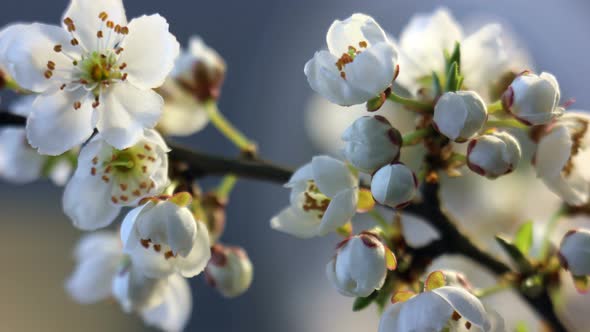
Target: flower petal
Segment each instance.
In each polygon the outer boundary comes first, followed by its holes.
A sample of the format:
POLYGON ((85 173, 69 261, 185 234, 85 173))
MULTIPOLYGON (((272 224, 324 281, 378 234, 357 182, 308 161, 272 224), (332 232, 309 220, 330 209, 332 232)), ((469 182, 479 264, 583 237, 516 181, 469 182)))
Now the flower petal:
POLYGON ((359 42, 365 41, 370 46, 378 43, 387 41, 387 37, 384 31, 374 19, 367 15, 357 13, 342 21, 338 20, 334 21, 328 30, 326 38, 329 51, 334 55, 338 56, 349 51, 349 46, 359 49, 359 42))
POLYGON ((398 302, 389 306, 382 315, 380 320, 378 332, 390 332, 397 331, 398 319, 400 312, 402 308, 403 302, 398 302))
POLYGON ((483 328, 484 332, 490 330, 490 323, 487 318, 487 314, 483 305, 478 298, 473 295, 463 288, 457 287, 445 286, 432 290, 432 292, 444 299, 451 307, 465 319, 474 325, 483 328))
POLYGON ((153 326, 166 331, 182 331, 186 325, 192 312, 192 299, 191 290, 187 280, 178 275, 172 275, 168 278, 164 287, 161 291, 162 301, 160 305, 150 308, 141 311, 141 315, 147 325, 153 326))
POLYGON ((132 20, 129 25, 129 33, 126 37, 121 45, 124 49, 119 61, 128 65, 125 71, 129 75, 128 80, 134 85, 142 89, 147 89, 156 88, 162 85, 168 75, 173 69, 175 61, 179 54, 180 50, 180 45, 176 39, 169 31, 169 25, 165 19, 156 13, 155 15, 145 16, 132 20))
POLYGON ((118 149, 124 149, 133 145, 142 137, 144 130, 153 128, 157 122, 161 114, 163 105, 163 101, 162 97, 152 90, 141 90, 128 83, 121 83, 115 85, 105 93, 102 103, 98 111, 102 113, 97 124, 97 128, 107 142, 118 149))
POLYGON ((209 118, 203 104, 198 102, 191 94, 187 93, 172 80, 168 79, 158 91, 164 96, 165 103, 163 109, 163 113, 161 118, 158 123, 158 127, 165 135, 180 136, 189 136, 205 128, 209 122, 209 118))
POLYGON ((416 296, 405 302, 401 303, 401 309, 398 314, 396 326, 390 331, 427 331, 429 332, 440 331, 445 327, 453 312, 453 307, 441 297, 432 292, 425 292, 416 296))
POLYGON ((366 92, 369 98, 377 96, 389 87, 395 76, 397 57, 397 53, 393 45, 387 42, 381 42, 365 50, 355 58, 353 62, 347 65, 344 69, 347 81, 355 88, 366 92))
POLYGON ((312 164, 313 178, 319 189, 323 194, 329 197, 333 197, 341 191, 350 188, 357 186, 357 179, 352 174, 346 164, 338 160, 328 156, 317 156, 312 159, 312 164))
POLYGON ((300 210, 296 207, 287 207, 271 219, 271 228, 303 239, 310 238, 318 235, 319 227, 319 220, 308 214, 299 213, 300 210))
POLYGON ((565 125, 556 124, 550 132, 545 136, 541 140, 537 146, 535 165, 536 170, 538 175, 542 177, 554 177, 561 173, 571 155, 571 150, 573 143, 571 135, 569 131, 565 125))
POLYGON ((334 231, 348 222, 349 222, 356 212, 356 206, 358 198, 358 189, 355 188, 351 189, 347 189, 334 196, 327 209, 322 219, 319 229, 319 235, 325 235, 330 232, 334 231))
POLYGON ((199 221, 195 221, 197 228, 193 242, 193 247, 186 257, 179 256, 175 258, 177 260, 176 265, 178 271, 183 277, 190 278, 200 274, 205 268, 211 257, 209 234, 205 224, 199 221))
POLYGON ((0 175, 4 180, 15 183, 26 183, 34 181, 40 177, 46 158, 40 155, 33 149, 29 145, 26 140, 25 130, 22 128, 6 128, 0 131, 0 175))
POLYGON ((83 88, 76 91, 69 92, 59 90, 53 94, 49 95, 42 95, 38 96, 34 103, 31 113, 27 120, 26 130, 28 140, 32 147, 37 148, 40 154, 55 155, 59 155, 84 142, 92 135, 94 126, 93 111, 90 103, 84 101, 86 92, 83 88), (74 108, 74 102, 81 101, 81 106, 78 110, 74 108))

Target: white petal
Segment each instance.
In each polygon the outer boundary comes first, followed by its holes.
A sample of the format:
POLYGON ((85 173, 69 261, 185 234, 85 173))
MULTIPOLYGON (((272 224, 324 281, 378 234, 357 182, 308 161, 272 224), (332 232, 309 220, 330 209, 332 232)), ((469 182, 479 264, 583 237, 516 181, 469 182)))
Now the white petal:
POLYGON ((82 237, 76 246, 74 253, 74 257, 78 260, 82 260, 92 255, 100 254, 101 255, 113 255, 117 254, 122 255, 122 248, 120 240, 116 233, 104 231, 90 233, 82 237))
POLYGON ((156 327, 168 332, 179 332, 183 330, 189 320, 192 310, 192 297, 190 287, 187 280, 178 275, 172 275, 168 278, 165 289, 162 292, 163 300, 161 304, 155 307, 141 311, 141 316, 148 325, 156 327))
POLYGON ((402 308, 403 303, 398 302, 391 305, 387 308, 381 317, 380 321, 379 326, 378 332, 390 332, 397 331, 396 329, 398 324, 398 320, 399 314, 402 308))
POLYGON ((365 91, 370 98, 377 96, 389 87, 395 76, 397 60, 397 53, 391 43, 383 42, 375 45, 365 50, 355 58, 353 62, 345 66, 346 78, 349 83, 354 87, 359 90, 365 91))
POLYGON ((133 240, 137 240, 135 232, 135 224, 137 219, 144 209, 148 210, 154 207, 154 203, 150 201, 140 206, 129 211, 125 217, 121 225, 120 231, 120 235, 121 241, 126 249, 134 248, 136 244, 133 240))
POLYGON ((542 138, 537 147, 535 165, 536 170, 539 176, 544 177, 554 177, 561 173, 571 155, 571 149, 573 142, 569 131, 566 126, 562 125, 556 124, 547 135, 542 138))
POLYGON ((125 72, 129 74, 128 79, 132 84, 142 89, 147 89, 156 88, 162 85, 168 75, 172 70, 176 59, 180 51, 180 46, 177 40, 169 31, 169 25, 165 19, 159 15, 155 14, 150 16, 143 16, 132 20, 129 24, 129 32, 121 46, 124 50, 119 61, 128 64, 125 72))
POLYGON ((7 181, 17 183, 27 183, 36 180, 41 176, 42 169, 45 162, 46 158, 40 155, 33 149, 29 145, 26 140, 25 130, 22 128, 6 128, 0 131, 0 176, 7 181))
POLYGON ((153 128, 157 122, 161 114, 163 105, 163 98, 152 90, 141 90, 128 83, 119 83, 107 90, 102 99, 98 112, 102 112, 99 120, 97 124, 97 128, 107 142, 118 149, 125 149, 135 144, 142 136, 145 129, 153 128))
POLYGON ((47 70, 48 61, 54 61, 56 70, 73 69, 72 61, 64 55, 54 51, 55 45, 62 45, 63 51, 77 58, 79 54, 79 49, 75 49, 70 43, 71 36, 61 27, 37 23, 27 25, 21 24, 10 26, 3 31, 0 43, 0 60, 7 69, 9 73, 21 87, 34 92, 44 92, 51 86, 60 86, 58 79, 62 74, 56 71, 51 79, 45 78, 44 74, 47 70))
POLYGON ((204 104, 200 103, 190 94, 184 91, 177 83, 170 79, 167 79, 162 87, 158 90, 164 98, 164 104, 162 116, 159 121, 157 126, 165 135, 180 136, 189 136, 203 129, 210 122, 204 104))
POLYGON ((329 197, 333 197, 341 191, 350 188, 355 187, 357 179, 352 175, 346 164, 338 160, 328 156, 317 156, 312 159, 312 164, 313 178, 319 189, 323 194, 329 197))
POLYGON ((178 272, 183 276, 187 278, 191 278, 201 273, 205 268, 211 256, 210 247, 211 246, 208 231, 205 224, 199 221, 195 221, 197 225, 197 230, 193 242, 193 246, 187 257, 177 256, 175 259, 178 272))
POLYGON ((103 11, 108 14, 107 20, 114 22, 115 25, 126 26, 127 20, 122 0, 71 0, 70 4, 63 16, 64 19, 69 17, 74 22, 76 29, 75 34, 79 40, 79 42, 85 46, 87 50, 96 50, 98 41, 97 34, 101 27, 106 37, 108 34, 105 22, 98 18, 103 11))
MULTIPOLYGON (((182 256, 186 256, 190 253, 192 248, 194 251, 193 241, 196 236, 197 228, 196 222, 191 212, 186 208, 177 208, 169 218, 169 220, 166 225, 167 229, 168 238, 167 242, 170 246, 173 252, 177 253, 182 256)), ((175 205, 172 202, 167 204, 175 205)))
POLYGON ((351 189, 347 189, 335 195, 329 205, 327 210, 326 210, 321 222, 319 231, 320 235, 325 235, 330 232, 334 231, 348 222, 355 215, 358 198, 358 190, 355 188, 351 189))
POLYGON ((577 170, 573 169, 571 174, 566 177, 560 174, 555 176, 545 176, 541 177, 546 186, 553 192, 570 205, 575 206, 581 206, 588 202, 590 198, 590 184, 587 179, 577 170))
POLYGON ((94 127, 93 114, 93 110, 90 103, 83 100, 86 91, 83 89, 79 89, 73 92, 59 91, 51 95, 41 95, 37 97, 30 115, 27 120, 26 130, 29 143, 42 154, 53 155, 58 155, 84 142, 91 136, 94 127), (73 104, 77 101, 81 101, 81 108, 75 109, 73 104))
POLYGON ((319 220, 308 215, 299 212, 299 209, 295 207, 288 207, 280 212, 280 213, 271 219, 271 228, 301 238, 310 238, 318 235, 319 231, 319 220))
POLYGON ((343 21, 337 20, 333 22, 328 31, 326 39, 329 50, 332 54, 339 56, 348 52, 349 45, 359 49, 359 42, 365 41, 370 46, 380 42, 388 41, 385 33, 373 18, 364 14, 353 14, 352 16, 343 21))
POLYGON ((50 172, 49 177, 54 184, 58 186, 63 186, 67 183, 71 176, 74 170, 72 164, 69 160, 62 159, 52 166, 50 172))
POLYGON ((302 182, 306 182, 313 179, 313 173, 312 166, 311 162, 310 162, 301 167, 296 170, 289 180, 285 187, 289 188, 293 188, 296 185, 302 182))
POLYGON ((502 41, 502 27, 498 24, 490 24, 485 26, 461 42, 461 70, 465 73, 469 73, 465 77, 465 84, 472 89, 480 91, 485 91, 489 86, 503 75, 508 68, 509 59, 502 41))
POLYGON ((432 292, 439 296, 452 306, 453 310, 457 312, 465 319, 473 324, 482 328, 486 331, 488 331, 490 327, 490 323, 487 318, 487 314, 483 305, 478 298, 462 288, 445 286, 440 288, 434 289, 432 292))
POLYGON ((401 304, 401 309, 398 314, 397 325, 392 331, 413 331, 436 332, 440 331, 445 327, 453 312, 453 307, 441 297, 432 292, 424 292, 401 304))

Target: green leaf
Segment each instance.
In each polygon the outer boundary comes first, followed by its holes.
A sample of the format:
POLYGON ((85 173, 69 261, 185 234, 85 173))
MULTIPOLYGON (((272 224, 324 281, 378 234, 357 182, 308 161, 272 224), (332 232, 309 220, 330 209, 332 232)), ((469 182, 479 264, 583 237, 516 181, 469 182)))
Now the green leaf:
POLYGON ((455 42, 455 46, 452 53, 449 56, 447 52, 447 64, 446 69, 448 73, 453 63, 457 63, 458 69, 459 74, 461 70, 461 49, 460 51, 461 46, 459 42, 455 42))
POLYGON ((433 71, 432 74, 432 83, 433 91, 435 96, 439 96, 442 95, 443 91, 440 78, 439 77, 437 73, 433 71))
POLYGON ((531 264, 516 245, 509 240, 504 237, 500 235, 496 235, 496 240, 513 261, 517 266, 520 272, 525 273, 531 272, 533 268, 531 264))
POLYGON ((520 250, 523 255, 528 255, 533 243, 533 221, 529 221, 520 226, 516 234, 513 241, 515 246, 520 250))
POLYGON ((459 67, 457 62, 453 62, 451 65, 447 74, 446 89, 446 91, 457 91, 457 86, 460 80, 459 67))
POLYGON ((356 298, 353 304, 353 311, 356 312, 360 311, 368 307, 371 303, 377 299, 378 295, 378 291, 375 291, 366 297, 360 297, 356 298))

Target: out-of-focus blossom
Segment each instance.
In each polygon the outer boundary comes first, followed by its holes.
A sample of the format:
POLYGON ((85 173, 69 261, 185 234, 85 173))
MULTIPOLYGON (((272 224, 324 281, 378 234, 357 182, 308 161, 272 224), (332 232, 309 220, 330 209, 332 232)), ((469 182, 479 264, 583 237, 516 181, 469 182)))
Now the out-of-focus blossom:
POLYGON ((521 152, 520 147, 516 139, 506 132, 494 132, 492 133, 483 135, 470 141, 467 154, 467 163, 470 169, 476 173, 491 179, 510 173, 517 167, 521 157, 521 152))
POLYGON ((487 119, 487 111, 485 103, 477 93, 473 91, 460 91, 456 92, 448 92, 441 96, 436 104, 434 112, 433 126, 441 133, 453 141, 463 142, 469 139, 481 130, 487 119))
POLYGON ((416 176, 412 170, 403 164, 398 163, 384 166, 375 173, 371 182, 371 192, 376 201, 385 205, 396 208, 401 208, 410 203, 417 191, 418 183, 416 176))
POLYGON ((560 244, 559 255, 562 266, 571 272, 574 277, 590 276, 590 231, 582 229, 578 230, 572 230, 565 234, 560 244))
POLYGON ((248 290, 253 280, 253 266, 245 250, 239 247, 232 247, 216 244, 211 249, 211 258, 205 270, 205 274, 208 284, 218 290, 224 297, 231 298, 239 296, 248 290))

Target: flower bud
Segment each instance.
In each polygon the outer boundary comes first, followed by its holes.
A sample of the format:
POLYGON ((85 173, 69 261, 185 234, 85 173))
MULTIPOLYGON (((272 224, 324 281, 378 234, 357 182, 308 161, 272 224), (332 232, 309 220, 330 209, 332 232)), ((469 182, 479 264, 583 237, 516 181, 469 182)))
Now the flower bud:
POLYGON ((396 208, 401 208, 410 203, 416 193, 418 182, 414 172, 402 163, 395 163, 383 167, 374 174, 371 184, 371 191, 375 200, 382 204, 396 208))
POLYGON ((387 272, 386 249, 377 236, 367 232, 348 239, 339 244, 336 255, 327 265, 326 269, 327 277, 340 293, 345 296, 356 297, 365 297, 371 294, 375 289, 379 289, 383 286, 387 272))
POLYGON ((560 95, 560 90, 559 85, 555 77, 551 74, 544 72, 539 76, 529 72, 524 72, 516 78, 504 93, 502 97, 502 102, 505 110, 509 111, 518 120, 527 125, 535 125, 546 124, 564 112, 563 108, 559 107, 560 95))
POLYGON ((494 133, 483 135, 473 140, 469 143, 467 155, 467 165, 471 170, 480 175, 485 176, 490 179, 494 179, 502 175, 512 172, 517 166, 521 157, 521 150, 519 144, 516 139, 506 132, 494 132, 494 133))
POLYGON ((217 289, 225 297, 229 298, 236 297, 243 294, 251 285, 253 277, 253 266, 247 254, 242 248, 236 247, 223 246, 218 243, 211 248, 211 258, 205 270, 206 279, 209 285, 217 289))
POLYGON ((215 193, 208 193, 203 196, 201 203, 201 207, 204 215, 204 222, 206 223, 210 238, 213 243, 217 242, 223 233, 225 229, 226 221, 226 202, 222 201, 215 193))
POLYGON ((469 139, 479 131, 483 126, 487 118, 487 111, 485 103, 478 94, 472 91, 460 91, 456 92, 447 92, 439 99, 435 107, 433 125, 435 129, 453 141, 463 142, 469 139))
POLYGON ((402 137, 399 131, 392 126, 387 119, 381 116, 365 116, 356 120, 351 126, 347 128, 342 136, 342 140, 346 142, 344 153, 347 160, 354 166, 363 172, 372 173, 381 167, 398 160, 402 143, 402 137))
POLYGON ((590 230, 581 229, 579 230, 571 230, 565 234, 560 245, 559 256, 562 267, 570 271, 573 276, 585 276, 590 275, 590 262, 589 258, 590 246, 590 230))

